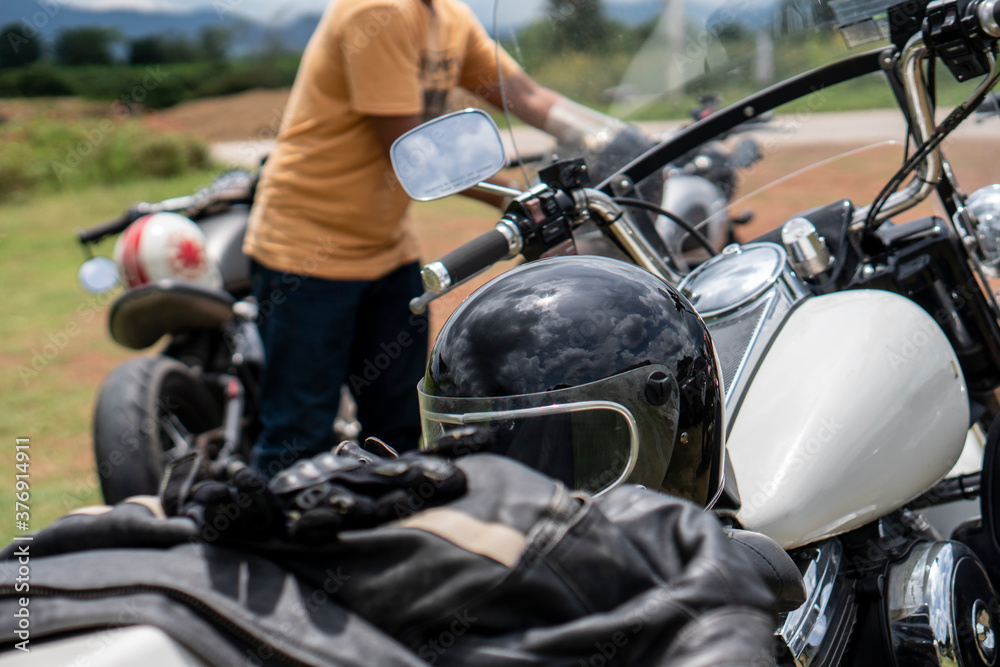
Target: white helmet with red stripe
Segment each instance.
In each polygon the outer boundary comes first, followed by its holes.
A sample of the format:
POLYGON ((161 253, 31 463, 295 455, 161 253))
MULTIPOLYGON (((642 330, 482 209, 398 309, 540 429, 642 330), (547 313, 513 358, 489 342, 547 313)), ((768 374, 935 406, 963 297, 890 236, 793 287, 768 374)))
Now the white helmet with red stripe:
POLYGON ((218 265, 206 254, 206 239, 200 228, 190 219, 176 213, 162 212, 144 216, 133 223, 120 235, 114 250, 114 258, 121 270, 123 282, 130 288, 161 280, 170 280, 193 283, 209 288, 221 288, 222 280, 218 265))

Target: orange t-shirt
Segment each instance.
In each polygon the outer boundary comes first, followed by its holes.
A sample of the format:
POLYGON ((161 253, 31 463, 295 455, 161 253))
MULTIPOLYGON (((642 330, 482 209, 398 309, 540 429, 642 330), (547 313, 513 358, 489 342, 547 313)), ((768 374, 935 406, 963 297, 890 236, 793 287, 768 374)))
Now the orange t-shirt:
MULTIPOLYGON (((272 269, 332 279, 367 280, 378 278, 418 258, 417 242, 406 213, 409 200, 398 181, 367 116, 423 114, 426 119, 443 113, 448 92, 458 85, 474 92, 479 85, 496 83, 495 46, 469 8, 456 0, 433 0, 431 8, 420 0, 334 0, 325 12, 304 53, 275 147, 263 170, 244 245, 245 252, 272 269)), ((500 50, 505 75, 515 73, 519 67, 500 50)))

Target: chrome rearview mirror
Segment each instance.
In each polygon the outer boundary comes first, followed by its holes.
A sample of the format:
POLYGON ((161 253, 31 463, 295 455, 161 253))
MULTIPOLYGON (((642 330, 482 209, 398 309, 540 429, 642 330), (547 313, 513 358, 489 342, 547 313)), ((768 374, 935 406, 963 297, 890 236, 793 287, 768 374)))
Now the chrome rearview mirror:
POLYGON ((491 117, 480 109, 464 109, 427 122, 400 136, 391 146, 391 160, 396 174, 404 189, 411 198, 418 201, 429 201, 458 193, 476 185, 496 173, 506 165, 506 157, 498 128, 491 117))
POLYGON ((102 256, 98 256, 85 261, 80 267, 78 273, 78 279, 80 283, 87 291, 97 294, 108 292, 119 284, 119 273, 117 265, 112 259, 102 256))

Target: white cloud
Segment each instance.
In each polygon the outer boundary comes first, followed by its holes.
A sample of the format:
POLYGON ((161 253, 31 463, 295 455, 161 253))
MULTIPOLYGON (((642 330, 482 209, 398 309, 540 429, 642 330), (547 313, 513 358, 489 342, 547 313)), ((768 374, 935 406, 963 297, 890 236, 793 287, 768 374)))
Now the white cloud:
MULTIPOLYGON (((282 3, 271 0, 223 0, 227 6, 233 7, 234 11, 248 15, 258 20, 271 22, 276 20, 291 19, 300 14, 322 12, 331 0, 299 0, 282 3)), ((213 0, 67 0, 66 4, 83 9, 105 10, 110 9, 133 9, 149 11, 181 12, 196 9, 213 8, 213 0)), ((501 24, 519 23, 536 13, 545 0, 500 0, 499 17, 501 24)), ((467 0, 466 4, 470 6, 487 29, 491 29, 494 0, 467 0)))

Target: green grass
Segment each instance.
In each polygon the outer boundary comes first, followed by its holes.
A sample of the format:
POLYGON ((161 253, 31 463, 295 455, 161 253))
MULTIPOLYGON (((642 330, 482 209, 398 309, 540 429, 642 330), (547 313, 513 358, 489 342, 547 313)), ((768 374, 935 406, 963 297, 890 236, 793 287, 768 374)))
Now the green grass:
POLYGON ((0 156, 0 202, 18 193, 37 191, 48 192, 85 187, 95 184, 119 183, 145 177, 170 177, 192 170, 209 168, 210 158, 208 148, 203 142, 185 135, 155 130, 140 120, 104 117, 77 121, 36 118, 0 126, 0 143, 5 147, 0 156))
MULTIPOLYGON (((114 344, 107 333, 106 324, 109 296, 88 295, 76 282, 76 271, 84 256, 74 237, 75 229, 93 226, 119 215, 129 204, 142 200, 154 201, 194 191, 211 180, 213 173, 204 171, 166 180, 148 179, 117 186, 100 186, 80 191, 21 198, 0 206, 0 284, 4 285, 2 316, 0 320, 0 443, 0 543, 6 543, 14 533, 15 438, 30 437, 31 528, 36 531, 73 507, 101 503, 91 448, 90 417, 98 386, 109 369, 134 354, 114 344)), ((107 241, 100 250, 109 255, 113 241, 107 241)))
POLYGON ((280 55, 272 57, 258 57, 229 62, 204 62, 176 63, 144 66, 104 65, 71 66, 37 63, 25 67, 0 69, 0 96, 56 96, 73 95, 99 100, 117 100, 130 107, 163 108, 191 99, 233 93, 255 88, 277 88, 291 86, 299 64, 299 55, 280 55))

